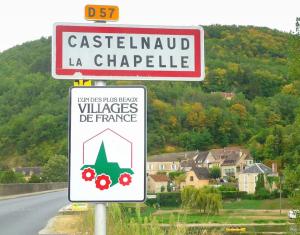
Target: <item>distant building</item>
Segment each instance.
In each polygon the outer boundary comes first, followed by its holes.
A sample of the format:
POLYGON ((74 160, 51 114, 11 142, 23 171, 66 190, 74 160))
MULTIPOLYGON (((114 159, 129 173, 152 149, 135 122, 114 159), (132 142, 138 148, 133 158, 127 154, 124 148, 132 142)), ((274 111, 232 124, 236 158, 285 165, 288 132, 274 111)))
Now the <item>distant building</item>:
POLYGON ((195 166, 196 166, 195 163, 194 159, 186 159, 188 160, 184 160, 180 162, 180 170, 186 172, 190 171, 194 165, 195 166))
POLYGON ((199 188, 209 185, 209 172, 207 168, 201 168, 193 166, 191 170, 187 172, 186 171, 186 175, 185 182, 182 182, 180 186, 181 189, 187 186, 192 186, 196 188, 199 188))
POLYGON ((158 193, 162 191, 162 186, 164 189, 164 191, 167 191, 167 188, 169 179, 166 175, 160 174, 156 175, 148 175, 147 180, 147 192, 150 193, 158 193))
POLYGON ((17 168, 13 168, 13 170, 14 172, 23 174, 26 180, 28 180, 33 174, 39 176, 41 175, 42 171, 42 167, 15 167, 17 168))
POLYGON ((179 170, 187 172, 191 170, 193 166, 201 168, 211 168, 215 166, 219 167, 221 171, 221 177, 233 177, 237 178, 241 171, 242 171, 249 165, 253 164, 253 159, 248 149, 238 146, 234 147, 228 147, 217 149, 212 149, 208 151, 192 151, 188 152, 172 153, 150 156, 147 162, 147 174, 156 174, 159 172, 164 172, 168 173, 173 171, 177 171, 179 170))
MULTIPOLYGON (((278 176, 278 172, 273 172, 271 168, 261 163, 255 163, 248 167, 240 173, 238 179, 239 191, 244 191, 250 194, 254 194, 259 173, 260 174, 264 174, 265 184, 268 188, 267 176, 278 176)), ((270 191, 273 187, 273 185, 270 185, 270 191)))
POLYGON ((169 153, 165 154, 157 155, 155 155, 148 157, 147 164, 147 175, 151 175, 155 174, 159 172, 170 172, 180 170, 180 164, 181 162, 186 160, 191 159, 197 154, 197 151, 192 151, 190 152, 169 153))
POLYGON ((197 167, 202 167, 211 168, 215 166, 221 168, 221 177, 233 177, 237 178, 239 173, 247 167, 253 163, 253 158, 248 150, 238 146, 234 147, 227 147, 219 149, 212 149, 206 152, 200 152, 195 158, 195 163, 197 167))
POLYGON ((231 100, 235 97, 235 93, 231 92, 211 92, 211 94, 220 94, 223 98, 227 100, 231 100))

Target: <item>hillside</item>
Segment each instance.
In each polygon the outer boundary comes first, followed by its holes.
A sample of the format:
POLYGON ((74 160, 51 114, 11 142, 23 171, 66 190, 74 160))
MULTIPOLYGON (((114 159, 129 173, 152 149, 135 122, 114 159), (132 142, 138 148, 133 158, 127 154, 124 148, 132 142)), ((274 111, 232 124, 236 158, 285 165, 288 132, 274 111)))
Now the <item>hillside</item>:
MULTIPOLYGON (((292 41, 289 34, 264 28, 213 25, 205 28, 205 53, 207 77, 203 83, 181 82, 144 82, 148 89, 148 150, 149 154, 156 153, 198 149, 203 150, 216 146, 239 145, 248 145, 257 159, 281 159, 292 164, 294 160, 286 157, 292 155, 299 155, 295 148, 300 142, 300 134, 299 125, 300 121, 299 98, 300 86, 297 80, 297 74, 292 70, 288 70, 288 56, 298 56, 289 54, 288 49, 292 46, 299 45, 299 37, 292 41), (235 97, 231 100, 226 100, 218 93, 210 93, 218 91, 235 92, 235 97)), ((67 124, 68 88, 72 85, 72 81, 56 81, 50 77, 51 59, 51 38, 43 38, 39 40, 25 43, 0 53, 0 165, 43 165, 51 155, 57 154, 67 155, 67 124)), ((138 82, 114 82, 118 84, 135 84, 138 82)))

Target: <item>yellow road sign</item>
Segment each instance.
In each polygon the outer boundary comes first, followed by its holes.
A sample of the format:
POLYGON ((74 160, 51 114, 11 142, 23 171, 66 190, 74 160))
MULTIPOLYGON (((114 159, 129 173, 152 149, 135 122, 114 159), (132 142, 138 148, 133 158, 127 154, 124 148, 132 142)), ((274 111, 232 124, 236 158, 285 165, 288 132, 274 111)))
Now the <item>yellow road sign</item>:
POLYGON ((117 21, 119 18, 119 8, 118 6, 104 5, 86 5, 85 8, 85 18, 86 20, 95 21, 101 20, 110 21, 117 21))
POLYGON ((75 87, 80 86, 92 86, 92 84, 91 80, 76 80, 74 81, 74 85, 75 87))

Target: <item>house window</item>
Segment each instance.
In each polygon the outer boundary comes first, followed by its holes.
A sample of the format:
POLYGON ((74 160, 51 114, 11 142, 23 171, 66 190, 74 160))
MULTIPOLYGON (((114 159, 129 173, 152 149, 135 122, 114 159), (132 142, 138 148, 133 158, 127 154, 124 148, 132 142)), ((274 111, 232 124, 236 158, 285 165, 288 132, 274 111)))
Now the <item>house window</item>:
POLYGON ((228 169, 224 169, 224 172, 226 176, 234 176, 235 174, 235 169, 234 168, 230 168, 228 169))
POLYGON ((160 170, 164 170, 165 168, 163 164, 160 165, 160 170))
POLYGON ((247 193, 248 189, 248 176, 246 175, 244 175, 244 191, 246 191, 247 193))
POLYGON ((173 170, 177 170, 177 168, 176 164, 172 164, 171 169, 173 170))
POLYGON ((152 169, 152 165, 151 164, 147 164, 147 169, 150 170, 152 169))
POLYGON ((193 181, 193 176, 190 176, 190 181, 193 181))

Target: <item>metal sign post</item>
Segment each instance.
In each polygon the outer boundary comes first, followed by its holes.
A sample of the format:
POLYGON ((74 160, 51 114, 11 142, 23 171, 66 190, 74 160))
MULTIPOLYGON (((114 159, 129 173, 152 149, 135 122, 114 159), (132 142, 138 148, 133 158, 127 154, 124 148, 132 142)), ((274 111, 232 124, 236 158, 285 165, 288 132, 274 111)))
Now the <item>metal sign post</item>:
MULTIPOLYGON (((97 235, 106 235, 106 216, 107 218, 106 208, 107 204, 105 203, 97 203, 96 202, 95 207, 94 220, 95 218, 94 225, 94 234, 97 235)), ((98 80, 100 81, 95 80, 97 81, 94 81, 94 86, 100 86, 104 87, 106 86, 106 82, 104 81, 98 80)))
POLYGON ((97 235, 106 235, 106 204, 104 203, 96 203, 95 208, 95 217, 94 234, 97 235))
MULTIPOLYGON (((96 203, 95 206, 95 211, 94 218, 95 216, 94 227, 94 234, 97 235, 106 235, 106 216, 107 218, 106 208, 107 204, 105 203, 96 203)), ((101 80, 98 80, 94 81, 94 86, 100 86, 104 87, 106 86, 106 82, 101 80)), ((95 21, 95 23, 106 23, 106 21, 95 21)), ((88 6, 86 6, 86 8, 85 17, 87 18, 87 11, 88 6)), ((97 20, 99 20, 98 18, 97 20)), ((118 18, 118 15, 117 16, 118 18)))

